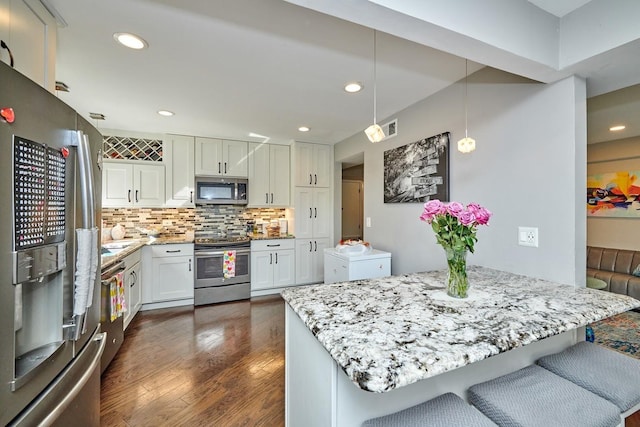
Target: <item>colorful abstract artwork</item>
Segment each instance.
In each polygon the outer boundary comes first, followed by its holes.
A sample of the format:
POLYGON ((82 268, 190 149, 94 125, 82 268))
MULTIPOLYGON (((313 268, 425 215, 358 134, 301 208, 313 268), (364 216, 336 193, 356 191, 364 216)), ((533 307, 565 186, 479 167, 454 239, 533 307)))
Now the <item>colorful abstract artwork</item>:
POLYGON ((587 177, 587 216, 612 217, 635 217, 640 218, 640 171, 627 172, 619 172, 598 174, 592 175, 587 177))

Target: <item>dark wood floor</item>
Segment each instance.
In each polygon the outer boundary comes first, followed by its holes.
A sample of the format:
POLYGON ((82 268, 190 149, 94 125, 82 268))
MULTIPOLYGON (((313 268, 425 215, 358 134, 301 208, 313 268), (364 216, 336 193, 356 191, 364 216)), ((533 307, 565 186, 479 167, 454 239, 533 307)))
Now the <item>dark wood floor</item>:
MULTIPOLYGON (((101 426, 215 426, 220 427, 253 426, 284 427, 284 304, 280 296, 231 303, 193 308, 189 307, 140 312, 126 331, 125 341, 120 351, 102 377, 101 408, 101 426)), ((640 411, 626 419, 626 427, 640 427, 640 411)))
POLYGON ((127 330, 123 346, 102 377, 101 402, 101 426, 270 426, 284 426, 284 304, 280 296, 210 306, 177 308, 139 312, 127 330))

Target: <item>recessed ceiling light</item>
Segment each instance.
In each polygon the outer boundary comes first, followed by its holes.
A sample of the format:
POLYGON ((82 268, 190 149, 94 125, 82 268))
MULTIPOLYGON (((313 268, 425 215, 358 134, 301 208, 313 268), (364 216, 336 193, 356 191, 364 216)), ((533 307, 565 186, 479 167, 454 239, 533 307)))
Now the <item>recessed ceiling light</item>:
POLYGON ((166 110, 159 110, 157 113, 160 115, 168 117, 174 115, 174 112, 166 110))
POLYGON ((113 37, 116 41, 125 46, 129 48, 139 50, 148 47, 148 43, 143 39, 135 34, 127 33, 114 33, 113 37))
POLYGON ((362 90, 363 86, 361 83, 357 82, 352 82, 345 85, 344 90, 349 93, 356 93, 362 90))
POLYGON ((617 125, 609 128, 610 131, 620 131, 625 129, 627 127, 624 125, 617 125))
POLYGON ((301 132, 306 132, 310 131, 310 128, 306 126, 302 126, 297 129, 301 132))

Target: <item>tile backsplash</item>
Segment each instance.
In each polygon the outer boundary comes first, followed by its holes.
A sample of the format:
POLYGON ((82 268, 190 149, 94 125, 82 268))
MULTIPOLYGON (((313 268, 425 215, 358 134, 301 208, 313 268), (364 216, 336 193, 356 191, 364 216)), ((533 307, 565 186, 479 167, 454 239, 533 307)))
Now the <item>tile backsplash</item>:
POLYGON ((126 228, 126 238, 133 238, 145 237, 136 227, 146 228, 153 225, 164 227, 164 235, 179 235, 220 232, 230 234, 240 234, 246 230, 246 224, 248 220, 260 221, 267 221, 285 217, 285 209, 248 208, 239 206, 227 205, 205 205, 192 208, 102 208, 102 225, 104 229, 110 229, 119 223, 126 228))

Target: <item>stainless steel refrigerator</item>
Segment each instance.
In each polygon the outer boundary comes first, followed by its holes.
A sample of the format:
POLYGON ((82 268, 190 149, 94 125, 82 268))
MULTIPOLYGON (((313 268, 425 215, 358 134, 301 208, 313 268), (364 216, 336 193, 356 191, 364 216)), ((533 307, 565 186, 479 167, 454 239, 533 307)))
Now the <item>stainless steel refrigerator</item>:
POLYGON ((50 93, 0 61, 0 248, 0 425, 36 425, 99 426, 100 384, 99 363, 105 340, 99 329, 100 308, 99 256, 101 209, 101 153, 102 135, 72 109, 50 93))

